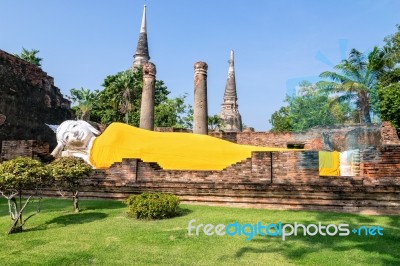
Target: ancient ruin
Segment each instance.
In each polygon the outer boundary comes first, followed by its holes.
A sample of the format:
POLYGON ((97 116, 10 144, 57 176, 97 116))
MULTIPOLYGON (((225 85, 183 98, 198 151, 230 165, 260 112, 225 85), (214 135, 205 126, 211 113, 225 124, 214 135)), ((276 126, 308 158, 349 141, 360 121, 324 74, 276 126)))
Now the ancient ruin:
POLYGON ((139 67, 142 67, 144 63, 147 63, 150 59, 148 46, 147 35, 146 14, 146 4, 144 7, 141 26, 139 36, 137 47, 136 51, 133 57, 134 57, 132 68, 134 70, 139 67))
POLYGON ((204 62, 199 61, 194 64, 194 101, 193 112, 194 110, 193 117, 193 133, 198 134, 208 134, 208 117, 207 94, 207 75, 208 65, 204 62))
POLYGON ((141 104, 140 121, 140 128, 150 130, 154 130, 154 102, 155 92, 156 72, 156 68, 154 64, 149 62, 143 64, 143 84, 141 104))
POLYGON ((60 91, 54 84, 54 79, 38 67, 4 51, 0 50, 0 147, 3 140, 35 140, 47 142, 53 148, 56 144, 56 140, 54 134, 46 124, 59 124, 64 120, 73 118, 73 114, 70 108, 70 101, 64 98, 60 91))
MULTIPOLYGON (((196 204, 220 205, 299 210, 301 209, 382 214, 400 214, 400 142, 396 130, 387 122, 377 125, 372 124, 336 126, 321 128, 315 128, 303 133, 281 133, 242 131, 240 114, 238 110, 234 66, 234 57, 232 51, 224 97, 220 115, 224 122, 223 131, 209 133, 209 135, 239 144, 287 148, 305 148, 301 151, 263 151, 253 152, 250 157, 235 163, 220 171, 212 170, 164 170, 156 163, 133 158, 114 163, 110 168, 96 171, 87 181, 81 192, 82 197, 89 197, 116 199, 124 199, 133 193, 156 191, 173 193, 177 195, 185 202, 196 204), (334 151, 343 152, 356 149, 358 153, 351 175, 331 176, 320 176, 319 167, 319 151, 334 151)), ((51 77, 37 67, 5 52, 0 50, 0 128, 1 160, 8 160, 21 155, 39 159, 52 150, 56 143, 55 135, 45 124, 58 124, 72 117, 69 101, 65 100, 51 77)), ((149 60, 146 25, 146 5, 144 9, 140 34, 132 68, 143 67, 144 80, 141 128, 153 129, 152 101, 154 97, 155 67, 149 60)), ((207 121, 207 63, 197 62, 194 67, 194 123, 193 134, 208 134, 207 121)), ((45 195, 52 196, 58 192, 53 188, 49 188, 44 191, 45 195)), ((175 131, 172 129, 163 129, 163 131, 175 131)))
MULTIPOLYGON (((138 159, 125 159, 120 163, 116 163, 106 170, 96 170, 94 175, 88 179, 81 196, 120 199, 125 199, 129 194, 150 191, 160 191, 178 194, 184 202, 203 204, 254 207, 276 209, 300 209, 381 214, 400 214, 400 201, 398 196, 400 191, 400 142, 394 129, 390 124, 385 122, 381 125, 355 125, 347 127, 316 128, 304 133, 234 132, 229 133, 219 132, 210 135, 244 144, 285 147, 295 143, 304 145, 308 150, 295 152, 253 152, 251 157, 219 171, 163 170, 157 163, 143 162, 138 159), (360 147, 359 175, 355 176, 319 176, 318 161, 318 151, 330 147, 341 148, 360 147)), ((34 149, 43 149, 47 147, 39 147, 35 141, 3 141, 3 152, 9 159, 19 155, 31 156, 34 149)), ((55 195, 56 191, 49 188, 45 195, 55 195)))
POLYGON ((219 115, 221 119, 222 125, 220 129, 226 132, 242 132, 242 121, 241 116, 238 109, 236 86, 235 74, 234 65, 234 52, 235 51, 231 50, 229 64, 228 76, 224 93, 223 102, 221 106, 221 111, 219 115))

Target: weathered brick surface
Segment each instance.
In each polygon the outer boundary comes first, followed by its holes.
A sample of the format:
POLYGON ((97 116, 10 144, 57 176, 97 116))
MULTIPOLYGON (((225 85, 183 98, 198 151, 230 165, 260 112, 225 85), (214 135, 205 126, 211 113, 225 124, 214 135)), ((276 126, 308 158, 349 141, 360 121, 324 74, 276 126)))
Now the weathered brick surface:
POLYGON ((39 68, 17 57, 0 50, 0 147, 3 140, 33 140, 46 141, 53 148, 56 144, 55 134, 44 124, 59 124, 63 121, 72 118, 72 113, 70 109, 70 102, 63 97, 58 88, 54 86, 54 80, 39 68))
MULTIPOLYGON (((354 177, 320 177, 318 173, 318 151, 272 152, 254 152, 251 157, 228 167, 221 171, 195 171, 163 170, 155 163, 146 163, 136 159, 126 159, 106 170, 97 170, 84 184, 81 195, 85 197, 95 197, 115 199, 123 199, 131 194, 149 191, 157 191, 178 194, 183 201, 198 204, 220 205, 283 209, 331 210, 332 211, 400 214, 400 145, 377 145, 362 149, 361 153, 360 176, 354 177)), ((376 140, 373 131, 355 129, 346 133, 344 137, 337 132, 323 136, 324 140, 318 139, 316 135, 311 135, 314 139, 307 143, 319 143, 314 146, 359 141, 363 146, 376 140), (340 141, 332 141, 331 137, 340 139, 340 141)), ((34 156, 35 152, 42 152, 49 148, 37 142, 27 141, 10 141, 4 143, 2 156, 7 160, 12 155, 34 156)), ((284 146, 286 141, 293 141, 291 134, 280 134, 275 140, 274 135, 257 133, 254 139, 243 133, 228 133, 220 136, 232 140, 234 135, 237 141, 252 142, 245 144, 265 145, 266 141, 284 146)), ((44 191, 49 197, 58 194, 53 187, 44 191)))
MULTIPOLYGON (((317 163, 318 159, 316 151, 297 152, 254 152, 251 158, 244 160, 221 171, 192 171, 162 170, 156 163, 147 163, 134 159, 125 160, 121 163, 116 163, 108 170, 98 170, 87 180, 82 188, 81 196, 111 199, 124 199, 130 195, 136 193, 157 191, 177 194, 184 202, 196 204, 220 205, 265 208, 274 209, 317 210, 379 214, 400 214, 400 175, 392 171, 390 176, 374 183, 372 177, 319 177, 317 163)), ((44 191, 47 196, 53 196, 57 194, 55 189, 48 189, 44 191)))
POLYGON ((299 151, 297 152, 274 152, 272 156, 272 169, 273 183, 280 184, 292 184, 305 183, 314 180, 319 176, 318 159, 318 151, 299 151))
MULTIPOLYGON (((312 150, 326 150, 331 151, 333 150, 340 151, 356 149, 363 149, 372 146, 381 146, 381 125, 349 125, 347 126, 335 126, 320 128, 315 128, 303 133, 283 133, 261 132, 212 132, 209 135, 240 144, 245 144, 259 146, 281 147, 286 148, 288 143, 303 143, 305 149, 312 150)), ((390 130, 390 124, 387 130, 390 130)), ((393 138, 392 134, 391 136, 387 138, 393 138)))
POLYGON ((34 140, 21 140, 17 141, 3 141, 3 143, 0 155, 0 161, 13 159, 19 156, 24 157, 28 157, 41 160, 39 159, 43 156, 48 155, 49 151, 49 147, 48 143, 34 140))
POLYGON ((386 121, 382 122, 381 133, 382 144, 396 144, 400 145, 400 141, 396 130, 391 124, 390 122, 386 121))
MULTIPOLYGON (((86 180, 82 188, 81 196, 111 199, 124 199, 131 194, 149 191, 157 191, 177 194, 185 203, 252 207, 276 209, 315 210, 392 214, 400 214, 400 144, 381 145, 381 139, 376 140, 376 133, 382 134, 393 143, 395 139, 393 134, 381 133, 387 129, 378 130, 367 128, 361 130, 356 127, 346 131, 333 129, 329 135, 315 130, 309 136, 295 137, 291 134, 255 133, 254 137, 247 135, 252 133, 218 133, 223 138, 247 144, 284 147, 287 141, 305 143, 311 147, 320 147, 316 150, 285 152, 253 152, 252 156, 221 171, 197 171, 163 170, 155 163, 148 163, 135 159, 125 159, 106 170, 96 170, 94 174, 86 180), (361 149, 360 177, 320 177, 318 173, 318 149, 325 147, 329 150, 333 147, 353 147, 358 143, 365 148, 361 149)), ((2 156, 9 159, 11 155, 32 156, 49 148, 37 142, 27 141, 10 141, 4 143, 2 156)), ((44 191, 46 196, 55 196, 58 192, 53 188, 49 188, 44 191)))
POLYGON ((362 158, 360 167, 361 175, 366 178, 366 183, 371 184, 400 185, 400 145, 384 145, 380 147, 372 147, 363 151, 362 154, 362 158))

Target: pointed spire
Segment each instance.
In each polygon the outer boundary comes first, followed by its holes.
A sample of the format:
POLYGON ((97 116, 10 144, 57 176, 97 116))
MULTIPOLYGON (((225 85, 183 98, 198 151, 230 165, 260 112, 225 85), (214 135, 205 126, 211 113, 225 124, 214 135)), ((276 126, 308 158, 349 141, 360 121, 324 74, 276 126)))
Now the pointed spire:
POLYGON ((228 74, 227 80, 224 93, 223 102, 221 106, 221 111, 219 115, 223 123, 223 125, 221 129, 227 132, 242 132, 242 123, 241 116, 238 109, 237 98, 236 86, 234 64, 234 51, 231 49, 230 56, 228 74))
POLYGON ((232 49, 230 53, 230 56, 229 65, 230 63, 229 68, 228 72, 234 72, 234 52, 232 49))
POLYGON ((147 63, 150 59, 148 48, 147 33, 146 9, 146 5, 144 5, 143 13, 140 31, 139 36, 139 38, 136 50, 134 57, 133 67, 131 68, 135 69, 137 67, 142 67, 144 63, 147 63))
POLYGON ((144 8, 142 17, 142 21, 141 26, 140 33, 146 33, 147 31, 146 24, 147 26, 146 17, 146 5, 144 5, 144 8))
POLYGON ((235 79, 234 62, 234 51, 232 50, 231 49, 230 56, 229 64, 228 75, 225 90, 224 97, 224 101, 228 100, 235 101, 237 100, 236 85, 235 79))

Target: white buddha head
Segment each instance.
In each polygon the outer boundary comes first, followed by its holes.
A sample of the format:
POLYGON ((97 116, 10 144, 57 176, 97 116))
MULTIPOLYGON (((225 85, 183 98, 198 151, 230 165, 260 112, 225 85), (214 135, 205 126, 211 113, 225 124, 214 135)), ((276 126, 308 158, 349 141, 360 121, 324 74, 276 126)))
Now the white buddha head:
POLYGON ((64 148, 76 150, 84 150, 88 149, 88 145, 93 138, 101 133, 88 123, 82 120, 68 120, 59 125, 57 129, 56 136, 58 144, 52 153, 53 156, 58 157, 64 148))

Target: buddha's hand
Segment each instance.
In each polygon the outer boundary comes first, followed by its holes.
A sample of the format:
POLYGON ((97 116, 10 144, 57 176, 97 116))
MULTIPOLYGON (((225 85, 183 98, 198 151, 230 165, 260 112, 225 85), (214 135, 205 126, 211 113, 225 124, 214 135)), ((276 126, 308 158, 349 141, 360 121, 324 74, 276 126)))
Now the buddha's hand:
POLYGON ((61 156, 62 157, 69 157, 73 156, 73 153, 67 150, 68 151, 62 151, 61 156))
POLYGON ((51 153, 51 155, 55 158, 61 157, 59 156, 62 155, 62 151, 64 147, 64 144, 60 142, 59 141, 56 147, 51 153))

